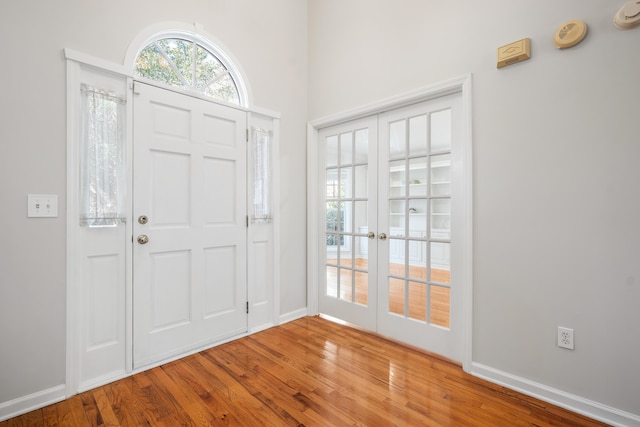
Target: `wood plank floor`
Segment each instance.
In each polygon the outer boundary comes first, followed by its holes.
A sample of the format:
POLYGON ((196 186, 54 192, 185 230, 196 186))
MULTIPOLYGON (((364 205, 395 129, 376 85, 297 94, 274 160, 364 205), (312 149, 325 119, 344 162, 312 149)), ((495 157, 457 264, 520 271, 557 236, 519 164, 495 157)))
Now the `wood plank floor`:
POLYGON ((457 365, 361 331, 317 317, 306 317, 202 352, 75 396, 67 400, 0 423, 0 427, 29 426, 366 426, 599 426, 603 424, 465 374, 457 365))

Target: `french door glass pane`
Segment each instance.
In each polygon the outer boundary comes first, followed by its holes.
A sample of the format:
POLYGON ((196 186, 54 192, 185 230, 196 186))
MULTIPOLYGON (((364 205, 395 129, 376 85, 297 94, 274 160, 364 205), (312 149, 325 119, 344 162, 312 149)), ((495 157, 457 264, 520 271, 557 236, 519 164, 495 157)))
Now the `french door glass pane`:
POLYGON ((326 167, 338 166, 338 136, 330 136, 325 139, 326 143, 326 167))
POLYGON ((351 247, 352 249, 352 242, 353 236, 346 235, 341 236, 343 244, 339 253, 339 265, 343 267, 351 267, 353 263, 351 254, 352 254, 351 247))
POLYGON ((417 158, 412 158, 410 161, 408 178, 409 190, 409 196, 420 196, 425 197, 427 194, 427 157, 421 157, 417 158))
POLYGON ((368 163, 368 151, 369 147, 368 140, 368 129, 362 129, 355 132, 355 143, 354 164, 368 163))
POLYGON ((338 177, 338 169, 331 168, 333 169, 327 169, 326 174, 326 199, 336 199, 340 197, 340 183, 338 177))
POLYGON ((401 120, 390 124, 389 133, 389 153, 391 158, 405 157, 407 153, 406 140, 406 120, 401 120))
POLYGON ((369 239, 366 237, 356 237, 355 240, 356 240, 354 248, 355 253, 354 260, 356 268, 360 270, 368 271, 369 266, 368 253, 368 249, 369 239))
POLYGON ((409 119, 409 148, 411 156, 427 154, 428 150, 427 141, 427 114, 414 117, 409 119))
POLYGON ((340 173, 340 194, 342 198, 351 198, 353 191, 352 169, 353 168, 349 167, 339 169, 340 173))
POLYGON ((408 244, 409 248, 409 257, 408 278, 425 281, 427 280, 426 257, 426 249, 427 241, 409 240, 408 244))
POLYGON ((349 201, 344 201, 340 203, 341 207, 341 215, 342 221, 340 222, 338 231, 343 232, 352 232, 352 223, 351 223, 353 208, 353 202, 349 201))
POLYGON ((353 142, 353 135, 351 132, 347 132, 340 135, 340 165, 347 165, 352 164, 353 142))
POLYGON ((410 199, 409 202, 409 208, 408 212, 409 220, 409 235, 411 235, 415 232, 422 232, 426 231, 427 215, 427 199, 410 199))
POLYGON ((427 316, 427 283, 409 281, 408 284, 409 287, 408 292, 408 317, 420 321, 426 322, 427 316))
POLYGON ((431 114, 431 125, 430 129, 431 143, 431 152, 447 151, 451 149, 451 137, 452 133, 451 114, 451 109, 439 111, 431 114))
POLYGON ((340 281, 339 285, 340 293, 340 299, 350 302, 352 302, 353 298, 353 291, 352 284, 353 286, 352 277, 353 271, 350 269, 340 269, 340 281))
POLYGON ((354 197, 357 199, 366 199, 368 196, 368 169, 367 165, 362 165, 354 167, 354 184, 355 190, 354 197))
POLYGON ((406 204, 406 200, 392 200, 389 204, 390 209, 389 214, 389 226, 390 224, 389 234, 392 236, 405 236, 405 220, 406 204))
POLYGON ((450 288, 434 285, 430 285, 430 299, 429 297, 430 304, 430 317, 429 322, 432 324, 448 328, 450 325, 450 288))
POLYGON ((355 274, 355 302, 362 305, 368 305, 368 272, 356 271, 355 274))
MULTIPOLYGON (((344 213, 343 202, 334 201, 326 202, 326 230, 329 232, 336 232, 344 229, 344 213)), ((327 243, 329 246, 337 244, 335 243, 331 244, 327 243)), ((329 238, 327 238, 327 242, 329 242, 329 238)))
POLYGON ((390 197, 394 198, 399 197, 406 197, 406 163, 404 159, 399 161, 393 161, 389 162, 389 191, 390 197))
POLYGON ((431 179, 431 196, 437 197, 444 196, 451 196, 451 158, 450 154, 444 154, 442 155, 436 155, 431 157, 430 167, 431 171, 430 177, 431 179))
POLYGON ((405 310, 405 282, 403 279, 399 279, 390 277, 388 283, 389 305, 389 312, 404 316, 405 310))
POLYGON ((448 199, 432 199, 431 202, 431 213, 430 211, 431 221, 430 225, 432 238, 439 239, 451 239, 450 214, 450 210, 451 200, 447 198, 448 199))
POLYGON ((450 283, 450 243, 434 242, 430 242, 430 264, 432 275, 431 281, 438 281, 439 283, 448 284, 450 283))
POLYGON ((389 274, 402 277, 405 277, 405 241, 403 238, 399 238, 392 236, 388 239, 389 245, 389 274))
POLYGON ((368 222, 367 213, 368 205, 368 201, 355 201, 354 204, 354 210, 353 214, 354 220, 354 232, 358 234, 367 234, 368 230, 367 226, 368 222))

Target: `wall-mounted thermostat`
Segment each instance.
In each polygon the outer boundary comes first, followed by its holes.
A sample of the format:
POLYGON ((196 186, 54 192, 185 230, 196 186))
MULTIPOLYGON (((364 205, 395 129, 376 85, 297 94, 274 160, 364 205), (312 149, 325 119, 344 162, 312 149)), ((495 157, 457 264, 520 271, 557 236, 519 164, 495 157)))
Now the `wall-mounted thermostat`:
POLYGON ((577 20, 572 20, 566 22, 559 27, 554 36, 554 42, 557 47, 561 49, 573 47, 582 41, 586 35, 587 31, 587 26, 583 21, 577 20))
POLYGON ((624 29, 628 29, 633 28, 640 25, 640 0, 636 0, 630 2, 626 4, 618 11, 614 17, 614 22, 617 27, 624 29))
POLYGON ((497 68, 501 68, 510 65, 526 60, 530 59, 531 55, 531 41, 529 37, 524 39, 520 40, 498 48, 497 55, 497 68))

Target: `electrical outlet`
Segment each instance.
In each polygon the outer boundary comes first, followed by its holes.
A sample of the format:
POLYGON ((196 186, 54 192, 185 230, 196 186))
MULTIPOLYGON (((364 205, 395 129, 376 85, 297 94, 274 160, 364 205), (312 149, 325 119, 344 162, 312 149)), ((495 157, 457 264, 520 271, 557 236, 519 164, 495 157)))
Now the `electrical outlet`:
POLYGON ((562 348, 571 349, 569 350, 574 350, 574 330, 569 328, 562 327, 558 327, 557 336, 557 345, 562 348))

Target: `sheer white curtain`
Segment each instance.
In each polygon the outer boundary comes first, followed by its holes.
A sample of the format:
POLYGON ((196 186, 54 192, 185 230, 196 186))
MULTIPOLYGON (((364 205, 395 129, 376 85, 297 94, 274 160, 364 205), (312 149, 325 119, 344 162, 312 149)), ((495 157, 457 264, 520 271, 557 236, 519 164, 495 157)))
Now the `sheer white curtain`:
POLYGON ((254 128, 253 131, 253 194, 253 205, 252 222, 270 222, 272 219, 271 204, 271 165, 270 152, 271 148, 272 132, 268 130, 254 128))
POLYGON ((80 175, 80 224, 87 226, 114 226, 124 221, 126 216, 125 207, 126 179, 125 148, 125 100, 110 92, 82 85, 82 121, 80 175))

